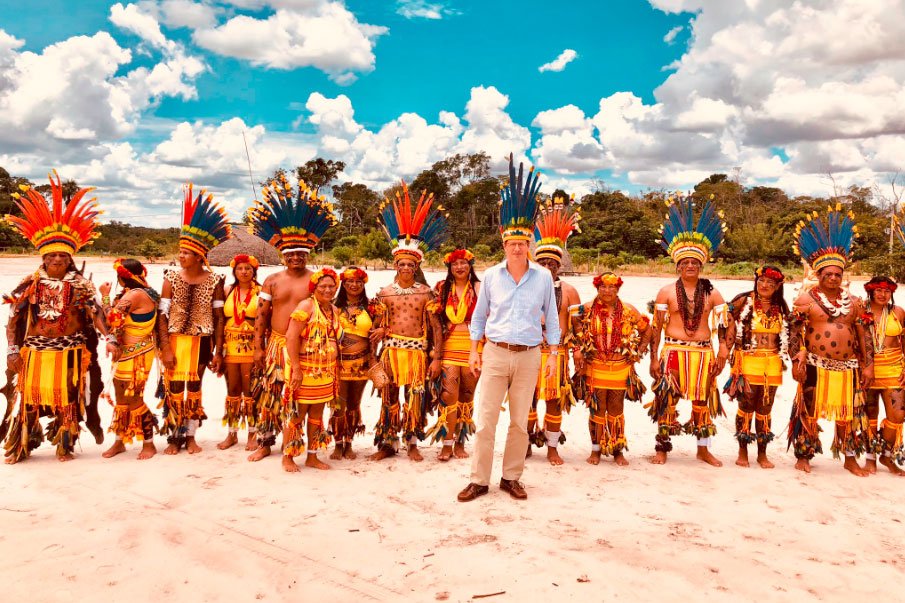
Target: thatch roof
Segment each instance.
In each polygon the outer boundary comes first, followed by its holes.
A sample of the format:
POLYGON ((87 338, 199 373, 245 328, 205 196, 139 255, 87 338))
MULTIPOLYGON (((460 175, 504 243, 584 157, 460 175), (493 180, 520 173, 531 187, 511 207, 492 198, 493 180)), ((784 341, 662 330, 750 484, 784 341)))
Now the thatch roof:
POLYGON ((208 260, 211 265, 220 266, 228 266, 233 257, 238 254, 247 254, 255 256, 262 265, 278 265, 282 262, 279 251, 274 247, 246 230, 247 226, 243 224, 233 224, 233 237, 213 249, 208 255, 208 260))

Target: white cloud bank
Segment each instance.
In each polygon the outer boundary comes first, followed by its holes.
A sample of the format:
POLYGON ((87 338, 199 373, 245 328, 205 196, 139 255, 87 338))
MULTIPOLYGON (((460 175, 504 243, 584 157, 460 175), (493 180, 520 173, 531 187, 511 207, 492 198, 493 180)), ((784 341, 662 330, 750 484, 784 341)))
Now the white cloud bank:
POLYGON ((545 72, 549 71, 556 72, 560 72, 564 70, 567 65, 578 57, 578 53, 572 49, 565 49, 552 61, 541 65, 538 69, 539 72, 545 72))

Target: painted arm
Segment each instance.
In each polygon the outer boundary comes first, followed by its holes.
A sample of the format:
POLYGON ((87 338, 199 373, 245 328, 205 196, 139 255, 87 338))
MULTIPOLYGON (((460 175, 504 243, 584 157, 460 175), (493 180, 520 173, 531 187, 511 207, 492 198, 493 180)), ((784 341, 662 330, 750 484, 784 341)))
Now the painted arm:
POLYGON ((163 284, 159 306, 157 322, 158 346, 161 351, 161 359, 166 369, 172 370, 175 366, 175 357, 170 343, 169 330, 169 312, 172 294, 172 287, 169 281, 165 279, 163 284))
POLYGON ((658 351, 666 314, 668 307, 668 297, 664 289, 661 289, 655 300, 653 310, 653 316, 651 326, 651 333, 649 338, 650 362, 650 375, 656 381, 661 375, 660 364, 658 356, 658 351))
POLYGON ((223 311, 225 300, 225 295, 223 283, 225 279, 221 278, 218 281, 213 294, 213 307, 212 307, 214 327, 214 341, 215 351, 212 359, 210 363, 210 369, 216 374, 221 375, 224 369, 223 357, 224 351, 224 336, 225 316, 223 311))
POLYGON ((254 327, 254 349, 253 356, 255 369, 264 370, 265 352, 270 329, 272 313, 272 298, 273 290, 271 278, 269 276, 265 281, 259 294, 259 305, 254 327))

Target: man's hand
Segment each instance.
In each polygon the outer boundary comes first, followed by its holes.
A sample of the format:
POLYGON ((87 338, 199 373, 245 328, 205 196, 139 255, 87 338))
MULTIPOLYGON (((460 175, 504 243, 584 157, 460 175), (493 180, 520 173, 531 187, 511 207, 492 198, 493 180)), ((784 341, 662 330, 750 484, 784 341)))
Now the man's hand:
POLYGON ((726 365, 728 356, 728 351, 725 347, 721 346, 711 368, 711 379, 715 378, 722 372, 726 365))
POLYGON ((482 361, 481 358, 481 354, 475 350, 471 350, 469 356, 469 366, 472 374, 475 378, 479 378, 481 370, 482 361))
POLYGON ((112 362, 117 363, 121 357, 122 351, 120 346, 112 342, 108 342, 106 345, 106 350, 107 356, 111 358, 112 362))
POLYGON ((218 375, 222 375, 223 364, 223 356, 221 352, 217 351, 213 356, 213 357, 209 364, 209 367, 211 371, 218 375))
POLYGON ((545 374, 547 378, 551 378, 555 377, 558 360, 558 354, 549 354, 547 360, 545 367, 545 374))
POLYGON ((438 357, 437 359, 432 360, 429 366, 429 376, 431 380, 435 380, 440 376, 441 372, 441 361, 438 357))
POLYGON ((576 348, 573 352, 573 362, 577 373, 582 374, 583 372, 585 362, 583 353, 580 349, 576 348))
POLYGON ((265 352, 262 350, 255 349, 253 353, 253 360, 254 368, 261 370, 265 368, 264 364, 265 356, 265 352))
POLYGON ((800 383, 804 383, 806 378, 806 359, 807 355, 804 349, 793 358, 792 370, 793 378, 800 383))
POLYGON ((7 365, 9 371, 17 373, 21 370, 23 363, 20 353, 7 354, 7 365))
POLYGON ((162 351, 161 356, 161 360, 167 370, 174 370, 176 362, 174 354, 172 348, 167 348, 162 351))
POLYGON ((111 282, 105 282, 98 286, 98 290, 102 297, 109 297, 112 287, 111 282))
POLYGON ((649 372, 651 376, 654 381, 658 380, 661 376, 661 368, 659 360, 655 356, 651 356, 649 372))
POLYGON ((375 346, 381 342, 385 335, 386 329, 382 327, 380 328, 376 328, 371 330, 369 337, 372 346, 375 346))
POLYGON ((861 388, 866 389, 870 386, 874 379, 874 366, 870 365, 861 369, 861 388))

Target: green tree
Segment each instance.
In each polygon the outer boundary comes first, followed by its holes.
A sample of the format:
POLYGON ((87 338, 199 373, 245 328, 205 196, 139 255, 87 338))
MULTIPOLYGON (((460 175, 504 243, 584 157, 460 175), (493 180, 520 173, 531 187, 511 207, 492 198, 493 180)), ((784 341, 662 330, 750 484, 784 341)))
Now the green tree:
POLYGON ((158 243, 151 239, 146 239, 136 248, 136 252, 140 255, 153 261, 163 256, 164 254, 162 247, 158 243))
POLYGON ((392 259, 391 253, 392 249, 388 241, 380 230, 373 228, 365 235, 360 239, 358 251, 360 256, 366 260, 377 261, 382 261, 384 265, 392 259))
POLYGON ((341 161, 328 160, 318 157, 308 161, 304 165, 296 167, 294 171, 297 178, 305 182, 309 187, 319 191, 321 189, 330 185, 331 182, 336 179, 337 174, 345 169, 345 163, 341 161))
POLYGON ((362 235, 376 224, 381 200, 378 194, 363 184, 347 182, 331 187, 341 222, 337 228, 344 234, 353 235, 362 235))
POLYGON ((356 252, 354 248, 342 245, 339 245, 332 248, 332 254, 335 261, 338 266, 347 266, 352 264, 357 259, 356 252))

